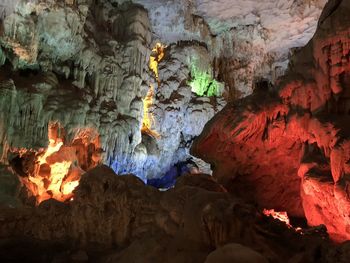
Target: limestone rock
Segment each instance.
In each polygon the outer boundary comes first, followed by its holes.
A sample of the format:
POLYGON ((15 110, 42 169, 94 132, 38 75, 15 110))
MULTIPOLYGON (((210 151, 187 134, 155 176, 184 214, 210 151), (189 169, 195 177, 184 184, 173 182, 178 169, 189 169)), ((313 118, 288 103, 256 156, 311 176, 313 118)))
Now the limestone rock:
POLYGON ((1 37, 0 65, 7 59, 15 71, 10 70, 8 64, 1 68, 1 101, 0 150, 3 164, 9 162, 9 155, 23 148, 39 151, 47 146, 48 125, 52 122, 59 122, 65 131, 64 144, 70 145, 74 142, 77 132, 86 129, 92 129, 97 132, 101 146, 101 160, 119 173, 134 173, 144 180, 163 176, 174 164, 191 158, 188 150, 193 138, 199 134, 205 123, 226 103, 220 98, 207 99, 199 97, 193 93, 187 83, 190 78, 191 61, 195 58, 205 71, 212 71, 211 59, 208 55, 206 49, 190 42, 186 45, 175 44, 167 49, 167 59, 159 64, 160 85, 155 87, 151 105, 146 111, 154 121, 151 129, 159 134, 158 138, 142 134, 141 127, 145 115, 143 101, 155 79, 148 66, 152 39, 150 21, 146 10, 139 5, 124 3, 115 7, 107 0, 97 4, 90 1, 80 1, 72 4, 59 1, 31 1, 18 4, 13 12, 8 14, 4 20, 4 33, 1 37), (190 130, 187 123, 192 123, 190 130))
POLYGON ((325 224, 332 238, 338 241, 347 240, 350 234, 349 229, 348 173, 349 151, 348 110, 349 106, 347 76, 349 72, 348 43, 349 17, 346 12, 350 7, 348 1, 341 1, 335 6, 330 2, 320 23, 313 39, 293 57, 291 67, 279 86, 278 92, 272 93, 262 89, 257 91, 251 96, 228 105, 207 124, 204 131, 194 143, 193 152, 214 166, 214 174, 231 191, 236 191, 248 198, 254 197, 261 207, 277 208, 294 216, 306 216, 309 224, 313 226, 325 224))

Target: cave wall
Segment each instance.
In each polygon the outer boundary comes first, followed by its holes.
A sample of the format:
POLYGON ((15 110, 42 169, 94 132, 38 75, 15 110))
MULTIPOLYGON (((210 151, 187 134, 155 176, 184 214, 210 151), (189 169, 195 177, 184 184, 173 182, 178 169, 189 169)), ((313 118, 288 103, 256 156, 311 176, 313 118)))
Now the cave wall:
MULTIPOLYGON (((136 5, 125 1, 25 1, 16 7, 14 2, 4 4, 6 10, 16 10, 12 14, 7 12, 3 22, 0 57, 1 67, 1 117, 0 144, 1 160, 5 166, 20 149, 39 149, 47 146, 48 123, 58 121, 65 130, 64 142, 71 145, 83 129, 92 129, 98 133, 102 155, 101 162, 110 166, 118 173, 134 173, 144 180, 162 176, 171 166, 190 157, 189 148, 194 137, 198 135, 207 121, 226 104, 222 97, 201 97, 192 92, 189 80, 194 77, 193 67, 209 76, 226 82, 224 94, 226 101, 252 93, 254 81, 261 76, 271 79, 270 66, 277 60, 266 47, 276 40, 277 31, 272 29, 268 32, 256 26, 235 27, 236 22, 225 17, 218 18, 230 20, 229 31, 221 31, 208 22, 212 21, 209 13, 206 20, 196 14, 202 3, 194 4, 183 2, 168 6, 163 3, 138 1, 136 5), (152 49, 158 40, 169 44, 165 49, 165 57, 159 63, 159 80, 150 69, 149 64, 152 49), (152 117, 151 133, 143 132, 144 105, 143 101, 149 93, 151 85, 154 90, 152 97, 153 102, 147 113, 152 117), (170 16, 171 7, 176 11, 170 16), (164 20, 166 14, 170 14, 168 20, 164 20)), ((312 29, 322 3, 317 1, 308 6, 303 3, 298 6, 283 6, 292 22, 310 11, 307 34, 300 37, 305 40, 312 29)), ((271 148, 264 149, 266 154, 278 146, 286 149, 278 154, 290 153, 289 169, 293 175, 298 162, 294 156, 299 156, 303 143, 289 146, 281 139, 271 148)), ((292 213, 299 216, 303 214, 297 183, 283 194, 296 200, 292 213)), ((288 109, 271 109, 268 123, 277 121, 282 123, 288 109)), ((260 168, 260 176, 264 175, 273 162, 277 168, 281 164, 274 159, 266 159, 266 167, 260 168)), ((255 156, 241 173, 251 173, 255 156)), ((293 42, 288 38, 285 50, 278 50, 278 55, 285 54, 293 42)), ((268 131, 259 129, 258 133, 265 137, 268 131)), ((255 192, 263 199, 265 190, 255 192)), ((286 202, 275 206, 283 208, 287 206, 286 202)), ((266 203, 280 192, 264 200, 266 203)), ((275 80, 281 73, 273 72, 275 80)), ((305 21, 301 19, 299 25, 304 25, 305 21)), ((263 123, 265 115, 260 117, 263 123)), ((277 184, 283 184, 281 179, 277 184)), ((260 125, 259 121, 253 125, 260 125)))
MULTIPOLYGON (((235 0, 205 1, 199 0, 191 1, 185 0, 179 1, 171 0, 167 1, 153 0, 134 0, 149 10, 152 27, 156 37, 168 44, 180 40, 194 40, 199 41, 207 45, 212 56, 217 59, 215 71, 221 81, 225 81, 228 91, 234 99, 246 96, 252 93, 255 82, 262 78, 266 78, 274 84, 278 77, 282 76, 288 65, 289 57, 295 48, 304 46, 312 37, 316 29, 318 19, 327 1, 323 0, 310 1, 306 0, 290 1, 283 0, 275 1, 247 1, 235 0)), ((125 0, 114 0, 114 2, 125 2, 125 0)))
MULTIPOLYGON (((145 179, 159 176, 176 162, 188 158, 188 146, 194 136, 198 135, 204 124, 225 104, 223 100, 207 99, 193 96, 186 82, 190 77, 193 63, 189 57, 201 57, 200 64, 206 72, 225 83, 224 98, 230 100, 250 94, 261 77, 273 82, 283 73, 286 63, 286 55, 290 47, 302 45, 312 31, 323 4, 321 1, 291 5, 283 3, 275 8, 273 14, 280 10, 291 21, 307 29, 303 35, 294 32, 284 38, 283 50, 277 52, 284 60, 280 63, 270 48, 272 43, 282 43, 278 39, 277 25, 282 24, 279 19, 272 28, 266 27, 268 3, 259 5, 258 12, 253 20, 251 7, 244 3, 221 3, 217 6, 225 9, 233 15, 214 13, 219 10, 201 2, 171 1, 165 3, 157 1, 135 1, 135 5, 122 0, 109 1, 25 1, 16 6, 17 2, 4 2, 1 7, 4 11, 1 63, 5 63, 5 59, 16 69, 27 70, 40 75, 40 82, 21 85, 15 79, 14 85, 20 94, 28 94, 21 86, 35 86, 35 92, 24 100, 16 98, 18 105, 28 105, 28 109, 9 109, 8 94, 3 98, 4 111, 14 112, 4 119, 4 126, 10 127, 15 118, 22 118, 22 123, 13 135, 6 136, 12 132, 3 132, 2 159, 6 160, 6 152, 13 147, 36 147, 45 146, 45 137, 48 122, 58 120, 67 128, 67 141, 73 141, 75 131, 91 125, 100 133, 102 147, 104 151, 103 162, 113 167, 118 173, 133 172, 145 179), (157 127, 160 139, 156 140, 140 133, 143 115, 143 101, 151 85, 155 86, 154 105, 150 112, 158 126, 166 121, 162 131, 157 127), (157 82, 148 67, 150 53, 156 42, 169 43, 169 57, 177 53, 187 53, 187 57, 180 56, 162 61, 160 72, 161 82, 157 82), (33 114, 34 125, 27 125, 28 114, 33 114), (233 12, 235 6, 239 6, 245 16, 233 12), (60 98, 54 98, 55 87, 60 89, 60 98), (62 116, 63 109, 68 109, 69 116, 62 116), (259 17, 265 22, 255 24, 259 17), (249 20, 255 21, 252 25, 245 25, 249 20), (192 129, 186 123, 196 123, 192 129), (61 86, 70 86, 64 92, 61 86), (153 167, 153 171, 149 171, 148 167, 153 167), (181 73, 176 72, 176 67, 181 73), (172 131, 170 136, 167 131, 172 131)), ((4 81, 15 77, 4 77, 4 81)))
MULTIPOLYGON (((262 79, 267 79, 274 84, 278 77, 282 76, 288 65, 290 55, 298 48, 304 46, 312 37, 316 29, 318 19, 327 0, 308 0, 288 1, 284 0, 254 1, 231 0, 209 1, 196 0, 192 1, 186 0, 170 0, 166 1, 158 0, 134 0, 133 2, 143 5, 149 12, 150 21, 155 38, 167 44, 173 43, 182 40, 195 40, 207 45, 212 58, 216 58, 215 73, 219 80, 226 82, 227 90, 232 99, 243 97, 252 93, 256 82, 262 79)), ((128 0, 112 0, 111 2, 121 4, 128 0)))
POLYGON ((150 51, 144 44, 151 42, 147 14, 141 7, 132 7, 127 14, 122 11, 108 12, 111 8, 108 4, 91 7, 83 4, 78 6, 64 6, 60 4, 43 3, 39 5, 25 5, 18 8, 17 12, 7 17, 4 23, 3 49, 9 63, 19 72, 9 70, 10 64, 3 67, 3 93, 1 106, 3 110, 2 140, 3 152, 13 147, 24 147, 29 148, 46 146, 48 122, 58 120, 67 132, 67 141, 71 140, 80 128, 90 127, 98 130, 105 153, 105 162, 113 162, 116 156, 123 158, 121 153, 130 154, 140 141, 139 123, 142 118, 142 98, 147 91, 147 87, 141 85, 150 51), (129 22, 123 33, 111 25, 117 25, 118 19, 129 22), (129 143, 119 147, 116 137, 129 143), (121 37, 126 40, 122 45, 116 40, 121 37), (104 26, 110 24, 110 28, 104 26))
POLYGON ((194 144, 193 153, 214 165, 214 174, 234 191, 240 191, 241 186, 231 186, 235 183, 248 189, 241 195, 248 195, 263 207, 272 207, 282 209, 294 216, 305 215, 310 225, 325 224, 333 239, 340 241, 349 239, 349 217, 348 174, 349 168, 348 97, 349 45, 349 1, 330 1, 321 16, 316 33, 312 40, 293 57, 288 72, 280 82, 277 92, 273 93, 263 89, 257 91, 251 96, 228 105, 206 125, 204 131, 194 144))
POLYGON ((159 80, 149 68, 149 61, 156 39, 151 32, 151 26, 147 10, 140 5, 128 3, 118 4, 107 1, 94 2, 90 1, 69 2, 45 1, 24 2, 17 6, 14 13, 7 15, 3 22, 3 34, 1 38, 1 102, 0 148, 2 164, 7 165, 10 159, 22 149, 40 149, 48 146, 48 127, 50 122, 59 122, 65 131, 64 140, 67 145, 72 144, 82 130, 89 129, 94 130, 98 135, 100 144, 101 162, 110 166, 118 173, 133 173, 144 180, 160 177, 176 163, 190 158, 189 147, 194 137, 200 133, 204 125, 225 103, 223 99, 201 97, 192 92, 188 82, 191 78, 191 69, 194 65, 204 72, 213 75, 212 62, 206 47, 190 41, 169 45, 166 49, 166 57, 159 63, 159 80), (146 110, 152 121, 151 130, 156 132, 157 136, 141 131, 144 117, 144 100, 153 86, 152 105, 146 110))

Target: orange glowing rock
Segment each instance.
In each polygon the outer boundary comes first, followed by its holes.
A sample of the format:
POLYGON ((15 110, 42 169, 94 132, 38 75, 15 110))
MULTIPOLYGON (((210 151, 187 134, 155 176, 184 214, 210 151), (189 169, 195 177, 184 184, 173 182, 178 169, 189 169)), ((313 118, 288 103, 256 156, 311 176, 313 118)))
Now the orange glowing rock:
POLYGON ((288 218, 287 212, 278 212, 273 209, 267 210, 269 209, 264 209, 263 212, 266 216, 272 216, 273 218, 285 223, 289 228, 293 228, 292 227, 290 223, 289 216, 288 218))
POLYGON ((158 63, 163 59, 164 55, 164 51, 165 47, 164 45, 160 43, 156 43, 156 46, 152 49, 152 53, 150 57, 149 66, 149 67, 154 73, 157 81, 159 81, 158 68, 158 63))
MULTIPOLYGON (((143 113, 142 132, 149 134, 154 137, 158 138, 160 136, 156 131, 152 130, 152 126, 154 122, 154 118, 152 114, 152 113, 149 112, 151 106, 153 105, 154 87, 155 86, 151 85, 146 96, 143 100, 143 113)), ((163 58, 165 54, 164 51, 165 47, 164 45, 160 43, 156 43, 156 46, 152 49, 152 53, 150 57, 149 66, 149 67, 155 75, 155 77, 158 83, 158 87, 160 84, 158 70, 158 64, 163 58)))
POLYGON ((142 132, 144 132, 151 135, 156 138, 157 138, 160 136, 156 131, 152 130, 152 126, 154 122, 154 118, 152 113, 149 112, 150 107, 153 105, 153 101, 154 89, 153 85, 150 85, 150 88, 144 100, 143 98, 143 115, 142 132))
MULTIPOLYGON (((33 171, 25 176, 20 176, 20 179, 27 188, 31 195, 36 198, 36 203, 39 204, 43 201, 51 198, 62 201, 72 200, 74 190, 79 184, 81 176, 85 171, 81 167, 88 169, 97 165, 100 161, 99 150, 100 152, 98 135, 90 129, 83 129, 77 132, 77 134, 71 145, 66 146, 63 139, 64 131, 62 127, 57 123, 51 123, 49 126, 48 138, 49 136, 49 144, 47 148, 36 154, 36 160, 33 171)), ((29 150, 21 149, 20 156, 22 156, 29 150)))

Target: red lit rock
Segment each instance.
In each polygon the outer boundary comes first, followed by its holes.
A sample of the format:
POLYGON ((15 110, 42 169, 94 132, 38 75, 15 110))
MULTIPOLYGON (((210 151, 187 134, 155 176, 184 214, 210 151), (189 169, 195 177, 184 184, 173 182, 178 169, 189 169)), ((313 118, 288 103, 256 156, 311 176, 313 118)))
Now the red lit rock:
POLYGON ((194 143, 192 152, 214 166, 214 175, 232 191, 238 191, 244 187, 241 194, 247 198, 253 196, 256 202, 262 207, 285 211, 292 216, 300 216, 305 215, 310 225, 325 224, 333 239, 339 241, 350 239, 350 201, 349 197, 350 151, 350 95, 350 65, 349 61, 350 45, 349 35, 350 29, 350 3, 346 1, 333 1, 326 6, 313 39, 292 58, 289 70, 278 86, 278 94, 267 94, 263 91, 257 91, 251 96, 228 105, 208 123, 203 132, 194 143))

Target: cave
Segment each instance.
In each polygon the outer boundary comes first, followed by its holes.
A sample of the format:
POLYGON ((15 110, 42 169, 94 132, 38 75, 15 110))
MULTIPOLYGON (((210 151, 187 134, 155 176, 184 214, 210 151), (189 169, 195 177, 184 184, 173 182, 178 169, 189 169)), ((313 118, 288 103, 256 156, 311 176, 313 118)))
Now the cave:
POLYGON ((152 263, 156 262, 183 263, 334 263, 350 262, 350 97, 350 0, 211 0, 0 0, 0 262, 73 263, 83 262, 112 263, 152 263))

